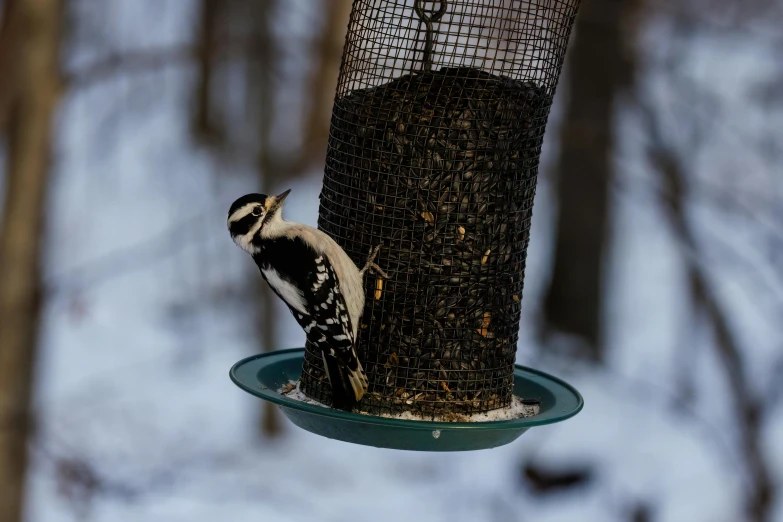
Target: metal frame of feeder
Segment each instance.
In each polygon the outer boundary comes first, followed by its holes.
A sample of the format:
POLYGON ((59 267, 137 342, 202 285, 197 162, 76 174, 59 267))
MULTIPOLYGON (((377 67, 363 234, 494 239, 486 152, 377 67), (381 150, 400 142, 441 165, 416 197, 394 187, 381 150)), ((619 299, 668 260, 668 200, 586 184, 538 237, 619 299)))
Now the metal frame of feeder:
MULTIPOLYGON (((365 278, 365 304, 356 347, 371 384, 362 404, 376 414, 411 412, 431 421, 445 414, 475 414, 511 405, 524 273, 541 145, 552 98, 579 0, 522 0, 495 7, 486 0, 354 0, 333 110, 318 224, 359 264, 373 246, 382 245, 377 261, 390 278, 365 278)), ((308 396, 328 405, 332 399, 319 348, 307 343, 301 387, 308 396)))

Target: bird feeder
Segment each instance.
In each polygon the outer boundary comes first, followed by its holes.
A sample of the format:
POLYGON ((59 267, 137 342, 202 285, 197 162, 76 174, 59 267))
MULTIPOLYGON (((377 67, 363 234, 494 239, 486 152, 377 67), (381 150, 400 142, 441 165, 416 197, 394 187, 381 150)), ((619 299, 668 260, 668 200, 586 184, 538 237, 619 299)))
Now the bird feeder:
MULTIPOLYGON (((525 266, 540 153, 545 127, 579 0, 354 0, 334 103, 318 223, 360 267, 373 247, 382 245, 376 261, 389 276, 386 280, 368 272, 365 282, 366 301, 356 349, 369 377, 369 390, 359 406, 365 417, 405 417, 431 423, 468 420, 473 416, 509 408, 525 382, 523 368, 515 366, 525 266)), ((306 345, 301 370, 301 390, 312 399, 328 405, 332 399, 319 348, 306 345)), ((559 380, 536 374, 544 385, 537 397, 555 398, 559 380)), ((571 396, 569 415, 581 409, 581 397, 565 384, 571 396)))

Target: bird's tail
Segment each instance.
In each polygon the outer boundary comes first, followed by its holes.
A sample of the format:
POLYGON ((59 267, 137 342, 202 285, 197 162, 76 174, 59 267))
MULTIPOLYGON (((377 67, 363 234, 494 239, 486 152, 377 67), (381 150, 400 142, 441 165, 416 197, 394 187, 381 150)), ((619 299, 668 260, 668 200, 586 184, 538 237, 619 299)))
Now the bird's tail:
POLYGON ((327 373, 332 389, 332 406, 337 409, 349 411, 362 399, 368 388, 368 379, 353 349, 351 349, 350 359, 346 362, 341 361, 336 357, 322 353, 327 373))

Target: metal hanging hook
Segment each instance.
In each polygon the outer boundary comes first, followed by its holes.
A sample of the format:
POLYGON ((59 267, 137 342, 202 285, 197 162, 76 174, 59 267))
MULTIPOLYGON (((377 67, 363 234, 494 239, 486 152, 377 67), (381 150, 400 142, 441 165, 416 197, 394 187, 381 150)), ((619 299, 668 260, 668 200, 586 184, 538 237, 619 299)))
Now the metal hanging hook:
POLYGON ((422 7, 423 0, 415 0, 414 5, 414 9, 421 22, 425 23, 425 44, 423 58, 423 69, 427 71, 431 70, 432 66, 433 25, 433 23, 439 21, 445 12, 447 7, 447 0, 441 0, 438 2, 439 6, 438 10, 428 14, 422 7))

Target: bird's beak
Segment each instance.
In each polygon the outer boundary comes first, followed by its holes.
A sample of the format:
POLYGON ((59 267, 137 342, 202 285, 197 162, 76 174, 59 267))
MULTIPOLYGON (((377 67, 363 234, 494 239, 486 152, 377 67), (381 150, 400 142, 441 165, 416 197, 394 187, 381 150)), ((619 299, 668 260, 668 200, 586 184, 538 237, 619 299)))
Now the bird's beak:
POLYGON ((289 194, 291 190, 290 188, 274 198, 274 202, 273 202, 271 211, 273 212, 280 208, 281 207, 283 202, 289 194))
POLYGON ((292 190, 290 188, 279 195, 275 198, 277 204, 281 204, 289 194, 292 190))

